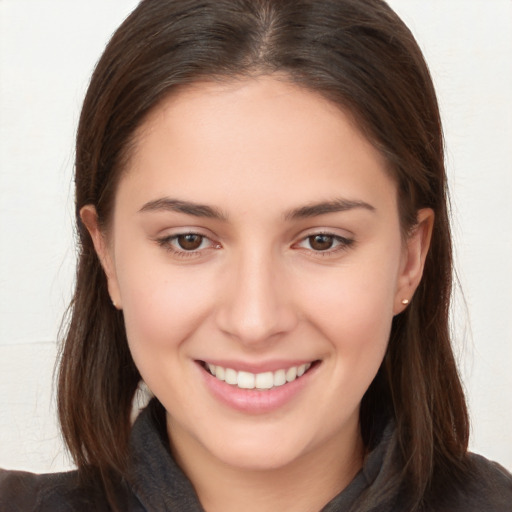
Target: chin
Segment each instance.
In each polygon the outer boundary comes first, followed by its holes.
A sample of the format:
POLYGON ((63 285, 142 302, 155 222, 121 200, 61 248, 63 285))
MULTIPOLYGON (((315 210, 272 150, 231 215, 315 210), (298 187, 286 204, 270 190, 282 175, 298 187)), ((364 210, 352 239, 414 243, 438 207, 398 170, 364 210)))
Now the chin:
POLYGON ((254 471, 258 472, 269 471, 275 471, 286 467, 293 463, 303 455, 303 448, 283 447, 277 448, 274 444, 246 446, 239 446, 236 444, 228 450, 216 454, 217 458, 221 460, 225 465, 248 471, 254 471))
MULTIPOLYGON (((274 471, 288 466, 315 453, 324 446, 330 445, 328 432, 323 432, 313 428, 300 428, 296 421, 291 424, 278 421, 268 424, 261 417, 261 422, 257 425, 240 424, 238 428, 228 427, 217 430, 223 434, 221 436, 215 434, 202 439, 203 447, 216 459, 228 466, 251 471, 274 471)), ((308 427, 304 423, 302 427, 308 427)))

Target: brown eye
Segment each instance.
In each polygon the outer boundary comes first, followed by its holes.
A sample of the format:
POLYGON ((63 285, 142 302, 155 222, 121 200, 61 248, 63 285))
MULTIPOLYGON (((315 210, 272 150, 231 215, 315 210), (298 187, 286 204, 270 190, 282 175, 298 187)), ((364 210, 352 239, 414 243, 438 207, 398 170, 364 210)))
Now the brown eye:
POLYGON ((308 237, 309 243, 311 248, 316 251, 324 251, 332 248, 334 241, 334 237, 330 235, 322 234, 318 234, 313 236, 308 237))
POLYGON ((192 234, 186 234, 180 235, 176 237, 176 241, 180 248, 186 251, 191 251, 199 249, 203 242, 204 237, 200 235, 191 233, 192 234))

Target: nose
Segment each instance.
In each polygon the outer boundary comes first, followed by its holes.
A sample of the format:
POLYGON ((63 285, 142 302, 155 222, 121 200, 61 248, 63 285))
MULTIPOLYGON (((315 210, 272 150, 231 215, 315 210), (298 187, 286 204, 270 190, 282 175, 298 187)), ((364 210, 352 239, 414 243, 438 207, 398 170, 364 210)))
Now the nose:
POLYGON ((285 270, 281 267, 268 255, 248 252, 245 256, 241 256, 236 264, 230 268, 230 274, 219 301, 217 311, 217 324, 221 331, 236 339, 241 343, 249 347, 256 348, 275 340, 294 329, 298 320, 297 313, 291 300, 291 295, 285 270))

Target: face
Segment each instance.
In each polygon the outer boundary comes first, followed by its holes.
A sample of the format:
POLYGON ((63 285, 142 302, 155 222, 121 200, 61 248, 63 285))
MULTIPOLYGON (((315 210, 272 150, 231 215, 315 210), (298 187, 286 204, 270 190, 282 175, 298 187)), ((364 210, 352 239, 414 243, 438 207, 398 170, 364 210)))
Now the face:
POLYGON ((141 128, 134 155, 118 186, 111 228, 104 238, 97 228, 93 207, 86 207, 81 214, 90 230, 108 277, 110 293, 117 306, 123 310, 130 350, 143 379, 167 410, 169 435, 178 454, 184 447, 231 466, 259 469, 282 467, 323 450, 336 454, 345 444, 357 442, 359 404, 384 358, 393 316, 404 308, 400 300, 411 297, 421 275, 429 213, 420 212, 420 226, 406 242, 401 237, 395 184, 378 152, 365 139, 345 113, 316 94, 270 77, 229 83, 201 83, 173 95, 156 108, 141 128))

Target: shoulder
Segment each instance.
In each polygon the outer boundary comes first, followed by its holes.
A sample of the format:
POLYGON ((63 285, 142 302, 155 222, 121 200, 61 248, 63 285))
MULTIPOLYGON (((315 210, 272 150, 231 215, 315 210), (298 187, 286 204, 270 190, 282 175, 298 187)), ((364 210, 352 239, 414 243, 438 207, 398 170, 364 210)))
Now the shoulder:
POLYGON ((512 508, 512 475, 498 463, 490 461, 482 456, 474 454, 468 454, 468 465, 467 470, 457 485, 452 487, 449 492, 446 488, 433 510, 451 512, 510 512, 512 508))
POLYGON ((37 474, 21 471, 9 471, 0 469, 0 511, 5 512, 27 512, 31 511, 52 512, 77 512, 89 510, 107 511, 108 507, 104 498, 101 493, 93 489, 84 489, 79 482, 77 471, 49 474, 37 474))
POLYGON ((468 485, 468 490, 474 493, 475 500, 480 502, 483 505, 477 510, 486 510, 490 512, 510 512, 512 507, 512 475, 506 469, 496 462, 490 461, 480 455, 470 454, 471 467, 468 485))

